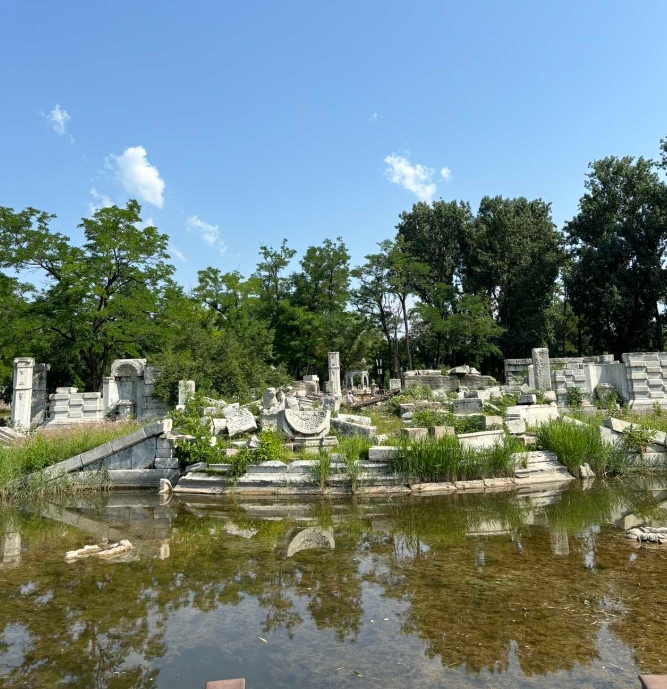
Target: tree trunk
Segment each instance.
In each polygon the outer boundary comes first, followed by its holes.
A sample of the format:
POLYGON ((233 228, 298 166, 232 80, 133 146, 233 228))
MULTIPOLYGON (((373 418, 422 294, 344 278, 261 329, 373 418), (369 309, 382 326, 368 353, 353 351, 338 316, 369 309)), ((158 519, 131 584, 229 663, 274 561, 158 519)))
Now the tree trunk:
POLYGON ((664 349, 664 336, 662 328, 662 323, 661 316, 658 303, 656 301, 655 308, 656 332, 657 339, 656 342, 658 351, 662 352, 664 349))
POLYGON ((563 330, 562 335, 562 357, 565 358, 566 356, 566 348, 567 326, 567 291, 564 295, 563 306, 563 322, 562 326, 563 330))
POLYGON ((392 354, 393 358, 394 377, 400 377, 400 366, 398 354, 398 340, 397 327, 398 326, 394 325, 394 345, 392 354))

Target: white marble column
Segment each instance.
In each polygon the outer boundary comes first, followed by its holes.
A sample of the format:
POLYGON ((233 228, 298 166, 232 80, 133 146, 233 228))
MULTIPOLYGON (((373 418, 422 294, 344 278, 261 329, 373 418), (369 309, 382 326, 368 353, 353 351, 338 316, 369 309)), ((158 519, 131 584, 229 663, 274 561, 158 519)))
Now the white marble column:
POLYGON ((187 400, 195 394, 195 381, 189 380, 180 380, 178 387, 178 406, 186 406, 187 400))
POLYGON ((12 424, 17 430, 28 431, 31 424, 31 411, 33 379, 33 373, 35 365, 35 359, 27 357, 14 358, 13 396, 12 400, 11 417, 12 424))
POLYGON ((548 391, 552 389, 549 359, 549 352, 547 348, 534 348, 532 351, 532 357, 535 380, 535 387, 537 390, 548 391))
POLYGON ((339 352, 329 352, 328 355, 329 381, 331 385, 330 393, 336 398, 342 397, 342 393, 340 375, 340 359, 339 352))

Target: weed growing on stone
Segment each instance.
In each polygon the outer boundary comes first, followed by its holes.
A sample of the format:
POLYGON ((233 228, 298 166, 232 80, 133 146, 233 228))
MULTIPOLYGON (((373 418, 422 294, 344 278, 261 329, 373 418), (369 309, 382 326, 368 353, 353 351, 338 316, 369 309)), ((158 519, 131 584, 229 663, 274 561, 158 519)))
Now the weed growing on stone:
POLYGON ((537 430, 537 443, 541 449, 552 452, 557 456, 560 463, 566 466, 572 475, 577 476, 581 465, 588 463, 597 475, 616 475, 625 473, 627 469, 624 449, 603 440, 597 426, 585 425, 576 425, 558 420, 554 420, 541 425, 537 430))
POLYGON ((457 437, 449 435, 440 438, 430 437, 416 441, 403 440, 399 446, 398 455, 394 461, 394 467, 398 472, 406 474, 410 482, 449 482, 463 480, 471 480, 495 477, 513 476, 516 464, 513 454, 518 450, 516 443, 509 438, 491 449, 478 451, 462 447, 457 437))
POLYGON ((260 463, 266 461, 284 461, 288 458, 289 453, 284 443, 284 437, 272 430, 264 430, 259 433, 259 445, 255 451, 255 462, 260 463))
POLYGON ((321 449, 316 459, 314 459, 310 469, 311 474, 317 482, 320 489, 324 490, 328 483, 331 473, 331 469, 332 461, 330 453, 322 449, 321 449))
MULTIPOLYGON (((29 436, 24 440, 9 447, 0 447, 0 495, 63 493, 76 491, 83 481, 93 481, 92 477, 78 477, 77 482, 66 478, 49 480, 36 472, 130 433, 138 428, 139 424, 135 422, 106 422, 98 424, 82 424, 61 429, 40 432, 29 436)), ((98 472, 83 472, 93 474, 98 472)))

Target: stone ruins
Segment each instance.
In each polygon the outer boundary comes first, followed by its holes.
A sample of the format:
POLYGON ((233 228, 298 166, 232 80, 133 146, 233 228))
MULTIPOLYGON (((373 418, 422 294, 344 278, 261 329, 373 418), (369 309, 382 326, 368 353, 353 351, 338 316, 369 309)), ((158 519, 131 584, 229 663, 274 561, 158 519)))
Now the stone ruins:
POLYGON ((576 388, 585 397, 589 398, 611 390, 615 391, 619 399, 626 400, 632 409, 651 408, 656 403, 662 407, 667 407, 667 353, 627 353, 622 355, 621 361, 615 361, 613 355, 586 357, 550 358, 546 349, 534 349, 530 359, 508 359, 504 361, 505 381, 507 385, 515 387, 525 386, 530 389, 555 392, 559 404, 567 404, 567 389, 576 388))

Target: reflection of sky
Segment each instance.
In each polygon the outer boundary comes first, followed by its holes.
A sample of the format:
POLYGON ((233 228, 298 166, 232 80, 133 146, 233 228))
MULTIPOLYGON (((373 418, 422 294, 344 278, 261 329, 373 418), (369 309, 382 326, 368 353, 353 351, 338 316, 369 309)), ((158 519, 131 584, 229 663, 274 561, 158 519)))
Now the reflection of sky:
MULTIPOLYGON (((620 530, 583 522, 565 529, 565 519, 532 527, 535 514, 514 509, 513 497, 468 496, 408 503, 372 501, 351 506, 339 501, 322 519, 335 535, 335 550, 306 550, 289 559, 285 556, 287 546, 302 528, 318 523, 318 510, 299 509, 299 518, 274 516, 272 522, 242 516, 243 507, 230 503, 215 506, 216 525, 229 519, 252 528, 255 536, 248 540, 216 528, 210 534, 206 507, 199 505, 197 515, 180 513, 177 499, 171 504, 170 559, 159 560, 161 540, 147 538, 146 520, 165 517, 164 508, 126 509, 138 521, 109 524, 135 534, 136 562, 62 564, 62 541, 56 538, 24 536, 24 562, 9 571, 12 580, 0 578, 0 592, 13 591, 24 599, 0 640, 0 674, 25 663, 30 653, 20 613, 43 615, 55 605, 71 610, 74 621, 67 633, 71 642, 93 628, 105 651, 142 624, 148 630, 113 668, 121 689, 129 689, 132 667, 142 667, 154 687, 168 689, 205 685, 206 680, 245 676, 249 687, 360 687, 363 681, 388 687, 496 687, 535 686, 543 689, 591 686, 626 687, 629 674, 640 670, 626 644, 654 648, 667 642, 667 632, 659 627, 622 633, 636 606, 634 573, 641 569, 642 583, 654 583, 653 572, 664 572, 667 551, 640 549, 624 540, 620 530), (127 604, 127 619, 112 630, 86 613, 86 596, 121 590, 123 579, 139 583, 127 604), (67 588, 92 567, 97 576, 74 599, 67 588), (640 569, 623 565, 641 558, 640 569)), ((100 689, 107 689, 111 676, 101 679, 100 689)), ((80 543, 90 542, 90 535, 79 533, 80 543)), ((592 499, 579 490, 577 500, 592 499)))

